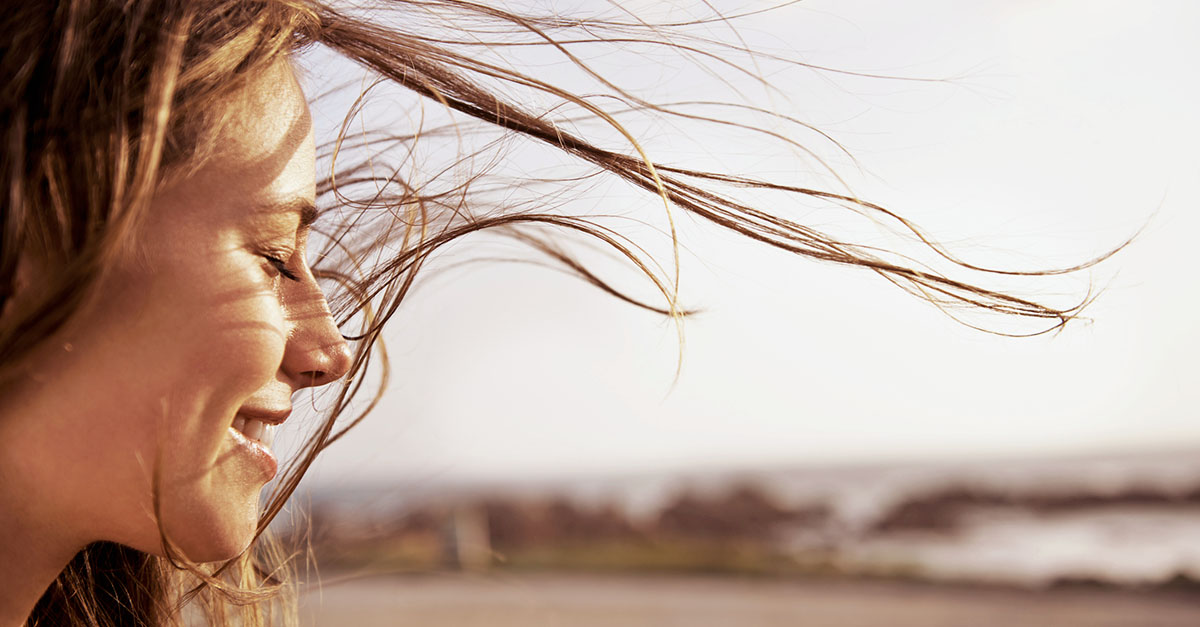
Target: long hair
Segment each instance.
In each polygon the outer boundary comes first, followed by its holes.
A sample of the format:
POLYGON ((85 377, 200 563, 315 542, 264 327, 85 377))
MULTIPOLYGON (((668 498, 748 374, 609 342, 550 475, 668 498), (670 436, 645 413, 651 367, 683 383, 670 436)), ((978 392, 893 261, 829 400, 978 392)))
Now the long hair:
POLYGON ((286 594, 287 561, 264 534, 317 455, 370 412, 386 380, 386 356, 379 336, 431 256, 466 235, 486 230, 512 237, 607 293, 679 321, 689 313, 678 301, 678 255, 664 266, 621 229, 587 215, 505 201, 473 175, 440 187, 407 177, 404 165, 375 160, 371 145, 411 158, 416 142, 461 137, 466 121, 560 151, 585 168, 581 178, 610 177, 658 198, 673 249, 678 251, 674 216, 684 214, 795 255, 872 272, 952 314, 974 310, 1034 321, 1030 334, 1056 330, 1080 313, 1091 293, 1059 306, 986 285, 978 276, 1048 276, 1078 272, 1106 257, 1051 271, 984 268, 956 258, 904 217, 852 194, 656 161, 620 117, 627 113, 692 120, 765 136, 802 150, 804 145, 765 121, 803 126, 785 112, 729 102, 722 105, 757 117, 762 123, 733 121, 685 107, 643 100, 572 53, 573 46, 640 42, 754 76, 753 66, 732 62, 718 48, 755 58, 752 49, 677 35, 684 24, 651 24, 633 15, 616 19, 527 15, 468 0, 397 0, 351 10, 308 0, 65 0, 57 2, 34 0, 7 7, 0 22, 5 52, 0 64, 0 111, 6 121, 0 153, 0 333, 0 391, 18 377, 21 359, 87 309, 102 275, 136 236, 156 189, 166 177, 184 175, 213 152, 212 133, 223 124, 223 103, 279 60, 316 47, 354 61, 385 83, 404 89, 453 114, 455 124, 417 132, 401 129, 374 136, 366 149, 353 149, 349 122, 362 108, 356 101, 341 132, 322 147, 329 175, 317 183, 322 216, 313 227, 324 243, 314 254, 314 274, 325 283, 334 315, 356 350, 353 367, 332 396, 327 414, 283 471, 261 516, 258 541, 243 556, 219 565, 191 564, 162 537, 167 557, 150 556, 112 543, 97 543, 80 552, 38 603, 29 624, 156 625, 180 621, 184 605, 211 624, 292 621, 286 594), (801 221, 788 205, 758 206, 751 192, 768 192, 789 200, 822 203, 865 216, 918 243, 933 261, 831 235, 801 221), (534 45, 556 51, 603 91, 600 95, 576 93, 476 52, 534 45), (564 243, 582 237, 599 241, 649 280, 655 299, 630 295, 592 269, 564 243), (23 263, 37 263, 40 281, 36 291, 21 285, 23 263), (453 24, 459 36, 436 36, 424 28, 432 23, 453 24), (607 128, 607 144, 581 130, 607 128), (510 94, 537 93, 540 106, 510 94))

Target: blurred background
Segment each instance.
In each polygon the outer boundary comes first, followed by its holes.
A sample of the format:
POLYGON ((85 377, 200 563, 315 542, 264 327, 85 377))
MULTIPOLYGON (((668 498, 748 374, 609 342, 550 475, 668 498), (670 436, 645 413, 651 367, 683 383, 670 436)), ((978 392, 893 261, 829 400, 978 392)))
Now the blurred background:
MULTIPOLYGON (((1131 4, 1104 0, 910 0, 810 0, 736 19, 737 34, 752 46, 829 69, 761 67, 778 92, 758 92, 731 74, 700 75, 643 49, 598 54, 586 60, 656 100, 702 99, 722 79, 762 106, 785 111, 833 137, 799 137, 815 156, 731 140, 716 129, 685 124, 639 129, 653 158, 740 173, 785 176, 809 186, 854 194, 909 217, 966 260, 1012 268, 1066 267, 1105 252, 1141 230, 1135 242, 1089 275, 1053 283, 1013 280, 1004 286, 1051 300, 1100 290, 1086 317, 1058 333, 1018 340, 972 330, 872 274, 800 260, 680 217, 682 304, 703 310, 687 321, 678 377, 679 337, 670 321, 629 306, 567 275, 526 263, 459 263, 509 249, 483 237, 456 248, 405 303, 386 336, 393 372, 383 403, 313 466, 280 529, 308 533, 315 558, 303 586, 304 620, 323 625, 1200 625, 1200 336, 1193 242, 1200 229, 1200 122, 1197 117, 1200 5, 1184 0, 1131 4)), ((526 2, 533 10, 671 21, 712 15, 704 3, 526 2)), ((595 186, 568 200, 589 210, 625 211, 643 221, 658 258, 670 260, 670 248, 654 230, 662 206, 618 187, 595 186)), ((550 51, 521 58, 522 70, 568 85, 579 74, 550 51)), ((324 98, 313 110, 319 129, 335 133, 360 82, 347 95, 324 98)), ((355 72, 316 54, 308 58, 308 84, 355 72)), ((556 165, 533 157, 501 163, 499 173, 519 179, 556 165)), ((800 222, 841 226, 838 213, 802 206, 800 222)), ((728 24, 717 22, 692 32, 735 43, 728 24)), ((727 16, 766 7, 767 3, 715 2, 727 16)), ((626 272, 623 285, 642 290, 645 282, 626 272)))

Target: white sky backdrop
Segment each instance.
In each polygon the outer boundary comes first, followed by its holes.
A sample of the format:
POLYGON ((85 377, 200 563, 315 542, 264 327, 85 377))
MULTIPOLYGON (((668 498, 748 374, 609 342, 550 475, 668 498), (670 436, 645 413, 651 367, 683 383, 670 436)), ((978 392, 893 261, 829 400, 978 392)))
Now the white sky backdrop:
POLYGON ((799 114, 848 146, 862 166, 841 171, 858 193, 914 219, 967 256, 1014 250, 1005 263, 1055 266, 1100 252, 1150 222, 1141 239, 1093 276, 1108 289, 1089 311, 1095 323, 1074 325, 1056 337, 1005 339, 971 331, 873 275, 800 260, 720 234, 689 228, 691 255, 683 258, 683 300, 707 312, 687 323, 684 371, 674 388, 675 333, 669 324, 553 271, 507 264, 445 274, 414 294, 389 332, 394 381, 382 406, 312 469, 317 482, 369 479, 497 478, 696 467, 743 466, 1200 446, 1200 293, 1194 244, 1200 236, 1200 73, 1200 4, 1186 0, 1132 3, 1101 0, 812 0, 742 27, 752 36, 767 27, 808 62, 847 70, 958 79, 952 84, 814 80, 821 91, 791 94, 799 114))

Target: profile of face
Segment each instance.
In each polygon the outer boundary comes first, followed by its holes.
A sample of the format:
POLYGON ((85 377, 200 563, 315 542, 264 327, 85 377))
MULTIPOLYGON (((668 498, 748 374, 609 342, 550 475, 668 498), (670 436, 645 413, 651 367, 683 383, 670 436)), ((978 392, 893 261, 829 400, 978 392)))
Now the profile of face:
POLYGON ((288 417, 294 392, 341 378, 349 366, 350 354, 306 261, 307 228, 315 196, 314 144, 307 104, 288 63, 280 62, 230 103, 230 122, 217 132, 217 153, 197 170, 161 186, 136 241, 101 284, 101 303, 31 359, 27 384, 21 388, 20 419, 7 421, 5 438, 21 438, 23 477, 45 497, 33 506, 79 542, 112 540, 146 552, 162 554, 158 519, 169 538, 192 561, 211 561, 235 556, 248 545, 256 528, 261 488, 276 473, 276 461, 270 451, 270 431, 288 417))

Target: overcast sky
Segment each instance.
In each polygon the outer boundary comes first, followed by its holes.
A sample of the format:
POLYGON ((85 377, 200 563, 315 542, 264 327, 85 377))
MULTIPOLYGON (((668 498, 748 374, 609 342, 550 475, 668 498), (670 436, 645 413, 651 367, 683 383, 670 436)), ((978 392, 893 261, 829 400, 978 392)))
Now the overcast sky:
POLYGON ((1143 237, 1092 276, 1106 291, 1089 311, 1092 324, 1076 324, 1057 336, 1014 340, 973 332, 873 275, 807 262, 686 224, 682 298, 706 313, 687 322, 683 372, 673 386, 677 341, 672 325, 555 272, 515 265, 480 266, 436 277, 415 295, 389 332, 394 379, 383 405, 314 467, 315 480, 341 482, 370 478, 519 477, 664 469, 1062 453, 1194 446, 1200 452, 1200 337, 1194 243, 1200 232, 1200 124, 1197 120, 1200 5, 1187 0, 1128 3, 1099 0, 811 0, 744 27, 756 37, 769 28, 807 62, 855 71, 959 79, 946 84, 815 80, 790 95, 796 113, 846 144, 860 163, 840 172, 858 194, 913 218, 968 257, 1021 265, 1060 264, 1103 251, 1148 222, 1143 237))

